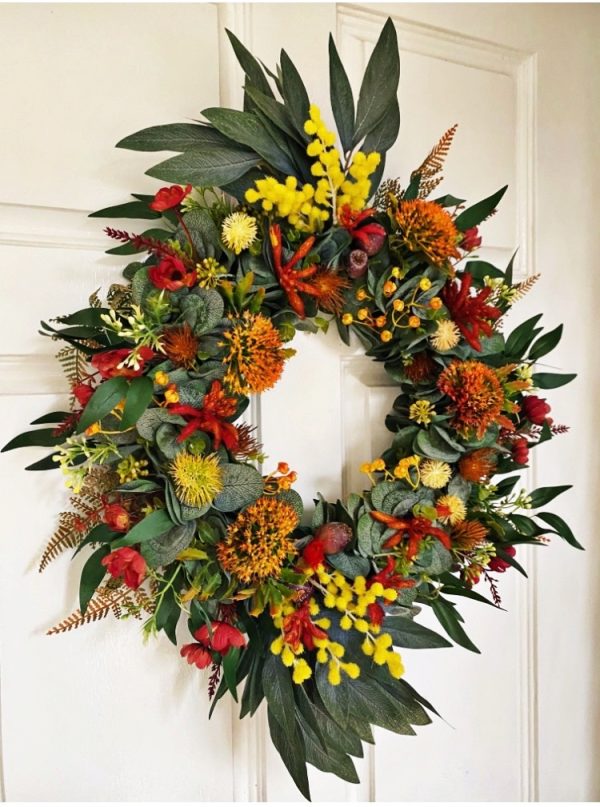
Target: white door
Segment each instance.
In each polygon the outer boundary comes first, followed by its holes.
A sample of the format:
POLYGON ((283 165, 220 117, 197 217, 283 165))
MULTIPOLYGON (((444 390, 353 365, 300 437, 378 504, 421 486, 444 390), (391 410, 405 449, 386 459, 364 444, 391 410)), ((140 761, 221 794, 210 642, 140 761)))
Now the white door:
MULTIPOLYGON (((327 108, 326 34, 333 31, 355 87, 386 15, 395 20, 401 48, 401 135, 388 160, 387 174, 407 177, 447 127, 460 123, 441 189, 476 201, 509 182, 510 192, 483 231, 488 258, 502 265, 518 244, 520 276, 543 272, 534 292, 514 312, 521 319, 543 310, 548 327, 564 320, 567 333, 551 360, 580 377, 574 385, 551 395, 556 418, 573 426, 571 433, 539 450, 529 485, 575 483, 557 505, 588 549, 584 556, 557 542, 523 558, 531 580, 509 573, 501 579, 505 612, 462 605, 470 634, 483 653, 478 657, 462 649, 404 652, 407 677, 446 717, 410 738, 377 731, 377 745, 360 764, 361 786, 347 786, 318 771, 311 777, 314 800, 593 800, 600 797, 594 750, 599 740, 600 702, 596 694, 598 548, 592 521, 598 472, 591 440, 594 413, 597 276, 597 169, 593 148, 598 125, 597 7, 441 4, 174 5, 0 6, 2 93, 0 247, 3 269, 0 440, 5 440, 40 412, 60 408, 63 386, 51 357, 53 345, 36 336, 37 320, 81 307, 88 293, 118 271, 119 262, 102 255, 101 227, 87 221, 84 213, 156 186, 143 176, 149 156, 111 150, 118 138, 151 124, 193 118, 206 105, 238 105, 242 75, 226 48, 221 27, 226 24, 269 66, 282 46, 292 55, 317 103, 327 108)), ((234 710, 222 701, 209 725, 204 679, 181 662, 166 640, 143 648, 138 625, 107 620, 63 636, 45 639, 43 630, 73 608, 78 569, 64 557, 38 576, 35 560, 57 509, 60 479, 21 471, 29 457, 20 451, 1 460, 4 530, 1 548, 1 675, 2 763, 7 800, 295 800, 300 798, 267 738, 264 715, 238 725, 234 710)), ((305 503, 318 491, 332 499, 363 486, 357 467, 385 447, 383 420, 395 393, 371 364, 330 336, 298 337, 298 351, 279 386, 256 404, 267 454, 296 468, 305 503)))

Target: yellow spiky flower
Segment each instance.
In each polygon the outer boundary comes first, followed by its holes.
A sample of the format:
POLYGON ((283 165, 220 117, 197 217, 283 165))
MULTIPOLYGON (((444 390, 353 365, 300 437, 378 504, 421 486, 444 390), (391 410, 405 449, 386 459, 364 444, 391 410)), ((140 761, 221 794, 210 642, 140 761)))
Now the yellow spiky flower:
POLYGON ((255 241, 257 234, 257 228, 256 219, 244 212, 238 211, 231 214, 224 219, 222 226, 222 238, 226 247, 234 252, 238 255, 255 241))
POLYGON ((177 496, 184 504, 194 507, 201 507, 211 502, 214 498, 223 488, 222 472, 216 455, 199 456, 191 454, 181 450, 170 464, 170 474, 175 484, 177 496))
POLYGON ((427 459, 420 465, 420 475, 422 484, 432 489, 441 489, 447 484, 452 474, 452 469, 445 461, 427 459))
POLYGON ((223 569, 235 576, 243 583, 259 583, 269 577, 276 577, 289 556, 298 553, 290 536, 298 523, 298 517, 294 509, 288 503, 271 496, 262 496, 238 515, 235 521, 231 524, 225 537, 217 546, 217 558, 223 569))
POLYGON ((436 351, 445 351, 456 347, 460 340, 460 331, 454 322, 448 319, 444 319, 437 322, 437 329, 430 337, 432 345, 436 351))
POLYGON ((459 524, 465 520, 467 514, 466 507, 462 499, 454 495, 449 494, 441 497, 436 501, 436 508, 439 520, 452 526, 459 524))

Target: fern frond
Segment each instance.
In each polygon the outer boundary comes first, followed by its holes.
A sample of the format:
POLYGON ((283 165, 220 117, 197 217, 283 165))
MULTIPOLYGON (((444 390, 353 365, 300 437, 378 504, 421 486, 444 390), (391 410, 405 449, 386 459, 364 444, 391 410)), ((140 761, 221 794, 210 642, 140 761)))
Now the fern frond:
POLYGON ((389 179, 382 182, 377 191, 374 198, 374 206, 381 212, 385 211, 389 206, 390 202, 390 196, 399 199, 402 194, 402 187, 400 179, 396 178, 397 179, 389 179))
POLYGON ((130 307, 132 303, 132 291, 130 286, 119 284, 112 284, 109 288, 107 295, 107 303, 111 309, 117 310, 130 307))
POLYGON ((524 297, 532 288, 541 276, 540 274, 535 274, 528 278, 528 279, 517 284, 513 288, 513 294, 511 299, 511 303, 516 302, 524 297))
POLYGON ((97 288, 89 297, 89 303, 90 307, 95 308, 102 308, 102 303, 100 297, 97 295, 101 288, 97 288))
POLYGON ((53 560, 64 551, 68 549, 76 549, 79 545, 83 536, 81 528, 81 518, 76 512, 63 512, 59 514, 59 521, 58 526, 52 537, 46 546, 41 557, 39 567, 39 572, 42 572, 49 564, 53 560))
POLYGON ((80 383, 84 377, 88 374, 87 365, 87 356, 72 345, 67 345, 59 350, 56 356, 58 360, 70 386, 80 383))
POLYGON ((421 182, 419 190, 419 198, 425 198, 439 185, 443 178, 437 175, 442 171, 445 159, 447 156, 457 129, 458 124, 455 125, 448 129, 429 153, 421 165, 411 173, 411 180, 418 174, 421 178, 421 182))
POLYGON ((107 585, 98 589, 90 601, 84 615, 78 609, 47 631, 47 635, 54 635, 68 632, 83 625, 98 621, 105 618, 111 613, 118 619, 130 615, 140 619, 144 611, 149 615, 153 613, 155 593, 153 586, 146 590, 142 587, 135 592, 121 584, 116 589, 107 585))

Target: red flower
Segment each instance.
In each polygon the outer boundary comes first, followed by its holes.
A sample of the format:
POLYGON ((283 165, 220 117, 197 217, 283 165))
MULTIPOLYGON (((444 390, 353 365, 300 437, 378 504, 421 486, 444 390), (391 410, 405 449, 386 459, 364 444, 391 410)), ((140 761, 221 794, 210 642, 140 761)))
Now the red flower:
POLYGON ((548 413, 552 410, 546 400, 534 395, 524 396, 521 406, 521 412, 523 416, 535 425, 541 426, 546 422, 548 413))
POLYGON ((386 566, 376 573, 368 578, 367 584, 370 588, 374 583, 379 582, 386 588, 393 588, 397 590, 405 588, 412 588, 415 584, 414 580, 405 578, 396 572, 396 558, 390 555, 386 559, 386 566))
POLYGON ((129 529, 131 520, 130 515, 126 509, 121 505, 115 503, 105 506, 103 518, 104 523, 112 530, 118 532, 127 532, 129 529))
POLYGON ((272 249, 273 261, 276 276, 288 299, 290 305, 299 318, 305 319, 305 307, 299 293, 300 292, 319 298, 319 290, 306 280, 315 275, 318 269, 317 264, 313 264, 297 270, 296 266, 303 261, 310 252, 315 242, 315 236, 309 236, 294 253, 289 261, 283 264, 283 250, 281 228, 277 223, 269 228, 269 236, 272 249))
POLYGON ((140 347, 137 352, 139 366, 137 370, 134 367, 120 366, 128 357, 133 351, 128 348, 116 349, 95 354, 90 361, 91 365, 99 372, 103 379, 107 379, 117 376, 121 376, 130 378, 139 376, 143 374, 145 366, 145 362, 154 358, 154 353, 150 347, 140 347))
POLYGON ((529 450, 527 438, 521 437, 513 441, 511 454, 514 462, 521 465, 526 465, 528 461, 529 450))
POLYGON ((285 643, 290 645, 295 651, 302 645, 309 651, 313 651, 315 647, 314 640, 327 638, 327 633, 318 627, 312 622, 308 608, 308 602, 290 614, 284 617, 282 626, 285 643))
POLYGON ((456 324, 466 340, 476 351, 481 351, 480 334, 482 333, 488 337, 492 335, 493 329, 489 321, 498 319, 502 313, 499 308, 485 303, 493 290, 489 287, 479 290, 476 294, 471 295, 471 285, 472 277, 470 273, 465 272, 458 283, 452 282, 447 283, 441 293, 442 298, 451 315, 452 319, 456 324))
POLYGON ((161 188, 155 195, 154 199, 149 205, 151 209, 160 212, 173 208, 180 204, 187 195, 191 192, 192 187, 189 183, 185 189, 178 185, 161 188))
POLYGON ((132 589, 136 589, 140 586, 144 579, 147 567, 146 561, 140 553, 130 547, 121 547, 103 558, 101 562, 106 568, 109 574, 114 578, 124 578, 125 585, 132 589))
MULTIPOLYGON (((494 572, 501 573, 505 572, 506 570, 510 568, 511 564, 499 557, 494 557, 490 559, 487 568, 494 572)), ((504 553, 514 558, 516 554, 516 550, 514 546, 506 546, 508 547, 503 547, 504 553)))
POLYGON ((202 644, 196 643, 189 643, 181 647, 180 655, 187 660, 188 664, 197 666, 200 669, 204 669, 210 665, 213 661, 211 653, 202 644))
POLYGON ((365 220, 373 216, 376 212, 374 208, 369 208, 362 211, 353 211, 349 205, 344 205, 338 211, 338 218, 339 224, 347 230, 354 241, 358 243, 367 256, 372 256, 381 250, 386 238, 386 232, 383 226, 375 222, 364 224, 365 220))
POLYGON ((204 625, 195 632, 194 636, 202 645, 225 656, 231 647, 245 647, 246 641, 242 633, 235 627, 225 622, 219 621, 212 621, 211 626, 212 637, 209 633, 208 626, 204 625))
POLYGON ((384 620, 385 616, 385 612, 383 608, 379 603, 373 603, 367 606, 367 614, 369 623, 374 625, 381 626, 384 620))
POLYGON ((464 231, 463 237, 460 243, 460 248, 466 252, 470 252, 480 247, 483 239, 479 235, 477 227, 472 227, 464 231))
POLYGON ((407 540, 406 551, 407 558, 411 560, 415 558, 419 551, 421 541, 428 536, 435 537, 447 549, 451 549, 451 541, 449 535, 439 528, 434 527, 430 520, 422 516, 418 516, 402 519, 377 511, 372 511, 370 514, 373 519, 397 531, 384 543, 384 548, 393 548, 403 541, 407 540))
POLYGON ((198 430, 202 430, 213 435, 215 449, 219 448, 222 442, 229 451, 237 451, 239 443, 238 431, 234 425, 225 421, 224 418, 231 417, 235 412, 237 404, 235 398, 226 396, 220 381, 214 380, 209 391, 205 396, 200 409, 185 404, 176 404, 169 406, 169 412, 183 416, 188 421, 177 439, 181 443, 198 430))
POLYGON ((92 396, 94 392, 93 388, 88 384, 80 383, 72 386, 72 392, 73 395, 81 406, 84 407, 86 406, 92 396))
POLYGON ((166 256, 159 264, 150 268, 148 272, 148 278, 155 287, 171 291, 175 291, 184 287, 191 288, 197 283, 197 273, 195 269, 190 266, 186 266, 183 261, 178 258, 171 256, 166 256))
POLYGON ((335 554, 343 550, 351 540, 352 536, 352 529, 346 524, 339 522, 331 522, 323 525, 317 530, 314 536, 311 540, 304 548, 302 555, 303 560, 310 568, 315 569, 324 562, 325 554, 335 554))

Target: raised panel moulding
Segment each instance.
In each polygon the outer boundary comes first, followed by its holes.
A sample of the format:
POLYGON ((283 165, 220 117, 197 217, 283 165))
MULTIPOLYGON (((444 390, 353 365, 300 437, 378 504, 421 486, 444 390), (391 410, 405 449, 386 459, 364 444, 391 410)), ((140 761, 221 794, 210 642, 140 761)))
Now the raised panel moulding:
MULTIPOLYGON (((400 50, 485 71, 501 74, 512 79, 515 89, 516 115, 515 137, 517 220, 518 245, 488 245, 489 249, 505 250, 519 248, 515 264, 515 278, 524 279, 535 273, 535 176, 536 154, 536 54, 523 51, 465 35, 460 33, 415 22, 391 13, 396 28, 400 50)), ((387 14, 348 4, 339 4, 338 11, 337 40, 344 54, 363 51, 366 44, 374 46, 387 14)))

